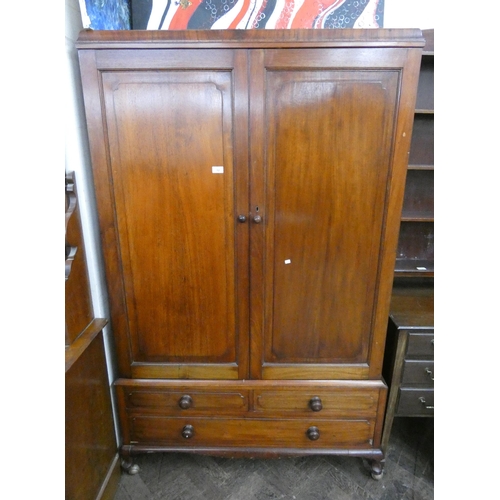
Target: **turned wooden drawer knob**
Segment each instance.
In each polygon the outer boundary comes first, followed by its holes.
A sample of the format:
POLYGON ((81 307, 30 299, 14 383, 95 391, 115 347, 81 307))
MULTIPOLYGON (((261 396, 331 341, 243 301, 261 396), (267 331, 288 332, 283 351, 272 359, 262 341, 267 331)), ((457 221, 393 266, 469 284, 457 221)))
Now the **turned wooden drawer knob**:
POLYGON ((313 397, 309 402, 310 409, 316 412, 322 410, 323 406, 322 407, 322 402, 320 398, 321 397, 313 397))
POLYGON ((191 425, 188 425, 184 426, 181 433, 182 435, 185 439, 189 439, 193 437, 194 435, 194 427, 191 425))
POLYGON ((179 407, 183 409, 187 409, 191 407, 193 403, 191 396, 187 395, 185 395, 181 397, 178 404, 179 404, 179 407))
POLYGON ((313 426, 309 428, 306 433, 308 438, 313 441, 318 440, 320 436, 320 434, 319 429, 315 426, 313 426))

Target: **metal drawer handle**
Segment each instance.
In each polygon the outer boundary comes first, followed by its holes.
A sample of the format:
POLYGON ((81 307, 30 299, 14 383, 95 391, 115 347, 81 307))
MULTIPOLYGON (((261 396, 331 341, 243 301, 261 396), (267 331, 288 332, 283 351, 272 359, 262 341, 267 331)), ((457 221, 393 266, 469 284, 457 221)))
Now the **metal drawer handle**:
POLYGON ((420 397, 419 400, 425 407, 427 409, 432 409, 433 411, 434 407, 435 406, 431 406, 427 405, 427 404, 424 397, 420 397))
POLYGON ((426 373, 428 374, 432 381, 434 381, 434 378, 433 373, 430 369, 426 367, 425 370, 426 373))

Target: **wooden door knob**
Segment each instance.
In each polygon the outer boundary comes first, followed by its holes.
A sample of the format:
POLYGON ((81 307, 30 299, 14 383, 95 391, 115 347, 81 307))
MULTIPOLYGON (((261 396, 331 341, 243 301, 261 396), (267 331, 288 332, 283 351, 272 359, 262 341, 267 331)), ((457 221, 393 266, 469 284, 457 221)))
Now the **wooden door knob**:
POLYGON ((191 425, 188 425, 184 426, 181 433, 182 435, 185 439, 189 439, 193 437, 194 435, 194 427, 191 425))
POLYGON ((320 411, 323 408, 321 399, 319 398, 321 397, 313 397, 309 402, 310 409, 316 412, 320 411))
POLYGON ((258 224, 262 222, 262 217, 259 215, 255 215, 253 218, 254 223, 258 224))
POLYGON ((315 426, 311 426, 307 431, 306 433, 308 438, 313 441, 318 440, 320 436, 320 434, 319 429, 315 426))
POLYGON ((187 395, 185 395, 181 397, 178 404, 179 404, 179 407, 183 409, 187 409, 191 407, 193 403, 191 396, 187 395))

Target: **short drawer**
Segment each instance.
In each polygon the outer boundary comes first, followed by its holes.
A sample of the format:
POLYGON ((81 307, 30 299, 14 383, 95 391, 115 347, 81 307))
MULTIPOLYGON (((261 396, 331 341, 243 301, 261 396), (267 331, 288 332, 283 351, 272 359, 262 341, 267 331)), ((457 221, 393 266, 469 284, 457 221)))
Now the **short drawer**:
POLYGON ((402 385, 416 385, 433 387, 434 383, 434 361, 430 360, 405 360, 403 366, 402 385))
POLYGON ((333 420, 329 421, 310 419, 297 420, 259 419, 184 418, 154 417, 150 416, 138 416, 130 419, 130 444, 151 445, 175 449, 186 448, 222 448, 226 447, 249 448, 329 448, 347 449, 360 448, 373 448, 374 421, 364 420, 333 420))
POLYGON ((357 416, 372 417, 376 415, 379 401, 380 390, 371 388, 367 389, 352 389, 330 388, 326 390, 270 390, 254 391, 254 410, 271 414, 292 412, 298 414, 323 416, 348 417, 357 416))
POLYGON ((406 355, 408 357, 434 357, 434 333, 422 333, 410 332, 408 335, 408 341, 406 355))
POLYGON ((248 411, 248 394, 244 391, 236 391, 232 392, 226 391, 217 392, 190 390, 183 391, 167 390, 151 390, 131 390, 126 392, 126 406, 129 410, 138 409, 142 411, 147 410, 161 412, 165 412, 169 414, 207 412, 219 413, 239 411, 248 411))
POLYGON ((401 416, 434 416, 434 389, 412 388, 401 388, 400 391, 398 404, 396 412, 396 415, 401 416))

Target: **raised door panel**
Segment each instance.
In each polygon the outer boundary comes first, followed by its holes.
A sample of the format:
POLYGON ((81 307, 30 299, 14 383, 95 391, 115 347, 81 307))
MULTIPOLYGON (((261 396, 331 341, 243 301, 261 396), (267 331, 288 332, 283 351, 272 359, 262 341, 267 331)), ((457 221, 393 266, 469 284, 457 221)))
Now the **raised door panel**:
POLYGON ((367 378, 374 349, 374 325, 377 309, 388 205, 388 186, 391 176, 394 136, 400 84, 400 71, 385 68, 373 69, 342 67, 342 53, 321 49, 310 54, 287 50, 275 57, 271 51, 264 56, 263 93, 264 151, 263 202, 259 209, 265 222, 262 227, 265 251, 263 255, 263 348, 260 361, 262 378, 367 378))
POLYGON ((102 74, 106 127, 108 135, 112 197, 116 208, 115 217, 118 250, 123 279, 124 310, 129 341, 128 345, 132 377, 200 378, 238 378, 246 373, 246 349, 240 349, 247 335, 239 308, 248 307, 245 299, 245 243, 246 233, 236 226, 235 193, 244 182, 244 169, 235 167, 234 142, 234 74, 232 70, 195 69, 151 71, 107 71, 102 74))

